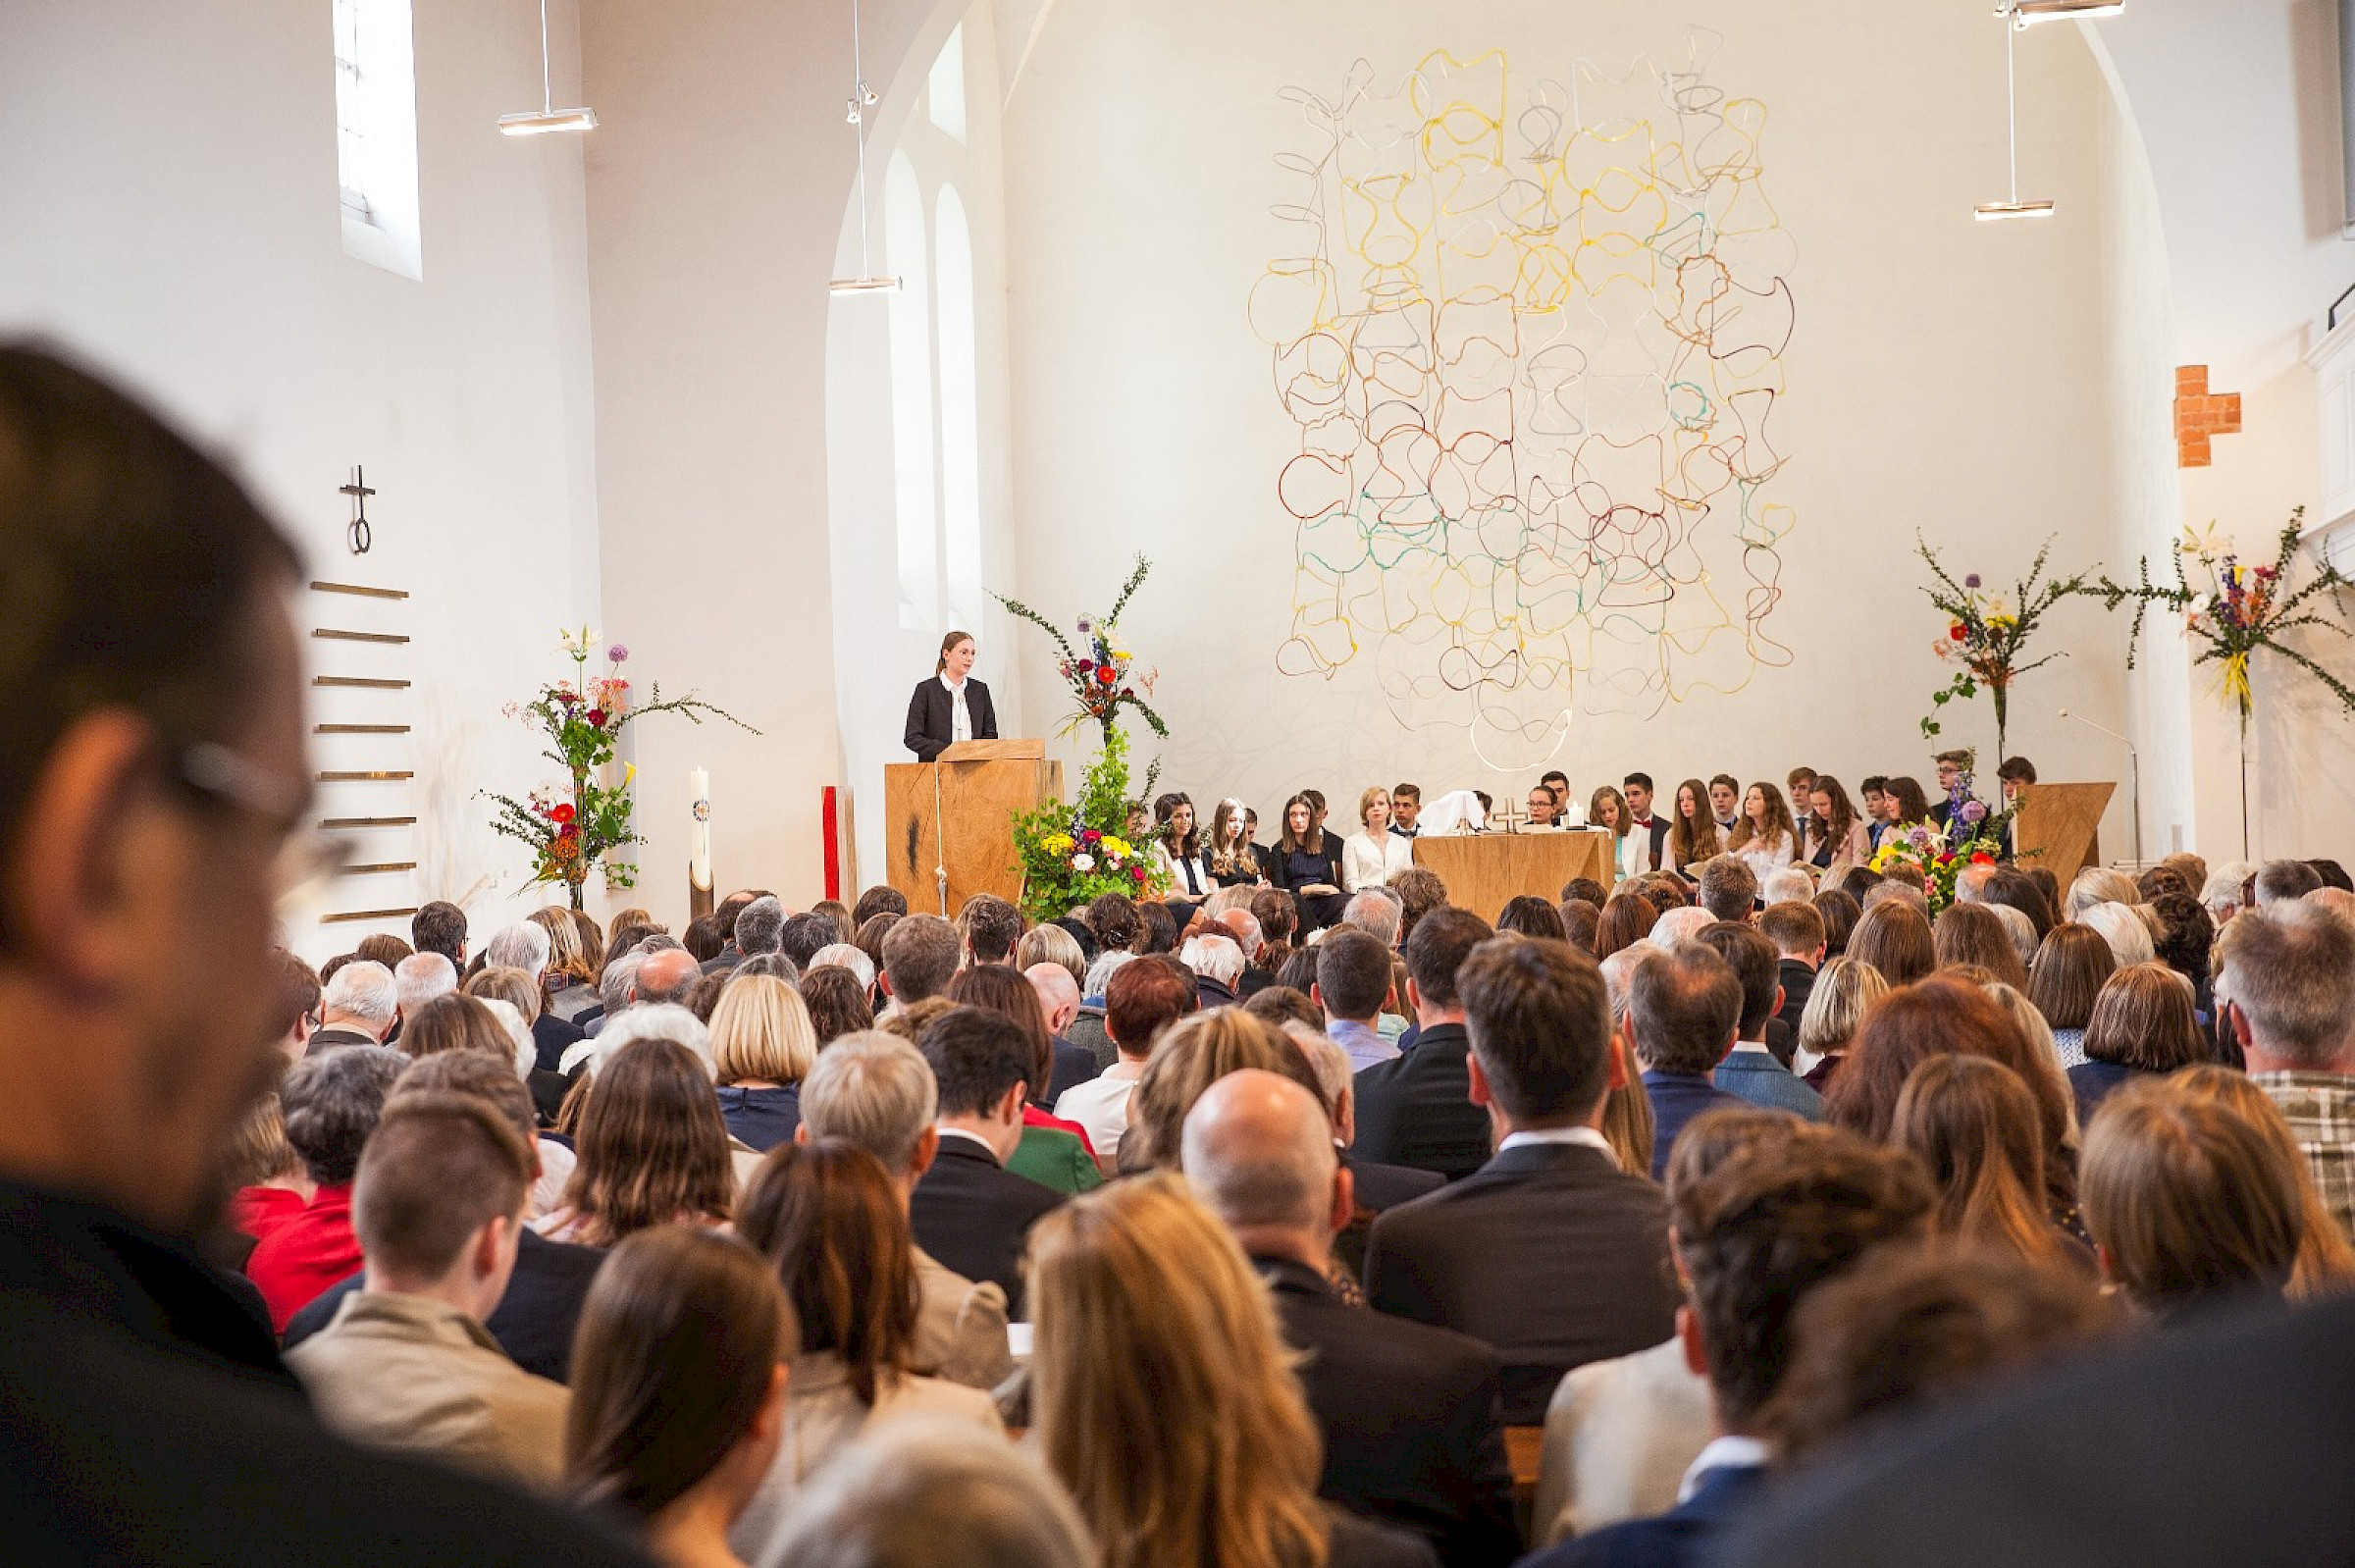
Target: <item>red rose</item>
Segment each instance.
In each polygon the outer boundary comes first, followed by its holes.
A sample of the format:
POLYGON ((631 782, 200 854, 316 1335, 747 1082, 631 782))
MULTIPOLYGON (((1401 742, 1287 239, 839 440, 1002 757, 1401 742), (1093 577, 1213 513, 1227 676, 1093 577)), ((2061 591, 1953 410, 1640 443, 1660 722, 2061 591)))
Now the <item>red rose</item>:
POLYGON ((579 699, 576 694, 568 691, 560 691, 554 694, 555 700, 569 708, 577 703, 579 699))
POLYGON ((588 721, 595 727, 602 729, 605 725, 606 715, 602 709, 593 707, 586 716, 588 721))
POLYGON ((1088 828, 1081 835, 1082 841, 1093 844, 1100 841, 1102 837, 1100 830, 1088 828))
POLYGON ((574 821, 576 814, 575 808, 568 803, 559 803, 548 812, 551 820, 560 823, 568 823, 574 821))
POLYGON ((1131 872, 1133 877, 1137 882, 1141 883, 1147 880, 1148 874, 1145 868, 1141 864, 1131 865, 1131 872))
POLYGON ((1966 633, 1964 626, 1959 622, 1950 626, 1950 639, 1956 642, 1965 641, 1966 633))
POLYGON ((560 839, 569 840, 577 838, 579 833, 579 829, 576 823, 567 822, 559 828, 558 835, 560 839))
POLYGON ((1092 673, 1095 667, 1094 660, 1082 657, 1077 663, 1076 667, 1080 673, 1085 674, 1092 673))

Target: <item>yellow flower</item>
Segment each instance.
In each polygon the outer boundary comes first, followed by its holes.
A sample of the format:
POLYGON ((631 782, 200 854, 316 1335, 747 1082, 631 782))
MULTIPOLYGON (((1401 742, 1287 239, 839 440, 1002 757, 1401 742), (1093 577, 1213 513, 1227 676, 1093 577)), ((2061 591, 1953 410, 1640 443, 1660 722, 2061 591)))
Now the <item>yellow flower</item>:
POLYGON ((1048 853, 1062 855, 1073 847, 1073 840, 1068 835, 1058 833, 1050 836, 1042 841, 1042 846, 1048 853))
POLYGON ((1134 853, 1131 847, 1118 837, 1107 835, 1101 841, 1101 847, 1109 854, 1120 857, 1127 857, 1134 853))

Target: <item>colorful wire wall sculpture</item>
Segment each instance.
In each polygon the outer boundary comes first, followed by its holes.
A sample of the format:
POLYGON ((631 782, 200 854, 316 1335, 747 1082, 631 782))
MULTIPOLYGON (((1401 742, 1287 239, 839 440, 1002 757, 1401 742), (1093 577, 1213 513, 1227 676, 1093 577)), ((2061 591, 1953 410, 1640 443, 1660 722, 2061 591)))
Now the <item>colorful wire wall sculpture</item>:
POLYGON ((1288 88, 1310 133, 1307 149, 1278 154, 1299 197, 1273 210, 1299 241, 1254 285, 1250 320, 1272 352, 1277 398, 1301 435, 1276 485, 1297 534, 1292 624, 1278 660, 1283 674, 1332 676, 1371 648, 1387 706, 1406 728, 1467 728, 1483 759, 1522 767, 1559 750, 1578 712, 1654 713, 1699 692, 1732 693, 1790 654, 1767 634, 1793 513, 1765 494, 1785 462, 1768 433, 1794 325, 1791 242, 1762 187, 1763 106, 1706 85, 1699 43, 1685 70, 1641 60, 1619 78, 1578 62, 1570 91, 1542 80, 1516 93, 1502 51, 1464 61, 1436 52, 1388 89, 1359 61, 1334 98, 1288 88))

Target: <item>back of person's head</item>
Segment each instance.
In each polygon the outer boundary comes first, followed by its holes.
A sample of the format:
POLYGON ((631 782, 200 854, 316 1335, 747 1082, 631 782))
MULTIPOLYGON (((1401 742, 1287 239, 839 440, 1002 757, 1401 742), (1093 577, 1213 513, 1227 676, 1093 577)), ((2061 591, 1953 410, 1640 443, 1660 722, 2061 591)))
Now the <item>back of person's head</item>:
POLYGON ((765 895, 753 901, 734 916, 731 934, 739 953, 745 957, 779 951, 787 914, 780 900, 765 895))
POLYGON ((1609 1076, 1612 1022, 1608 991, 1595 961, 1560 944, 1500 935, 1479 946, 1456 972, 1472 1054, 1487 1083, 1492 1106, 1517 1125, 1543 1125, 1583 1120, 1592 1115, 1604 1095, 1609 1076))
POLYGON ((1142 921, 1135 902, 1122 894, 1106 893, 1089 902, 1080 917, 1103 949, 1134 950, 1142 932, 1142 921))
POLYGON ((2046 1179, 2043 1142, 2036 1104, 2026 1084, 2012 1070, 1989 1058, 1940 1054, 1923 1060, 1910 1074, 1893 1113, 1894 1141, 1919 1158, 1939 1194, 1934 1226, 1939 1235, 2013 1248, 2027 1258, 2058 1265, 2066 1263, 2063 1238, 2043 1208, 2046 1179))
POLYGON ((1879 1143, 1891 1137, 1897 1102, 1912 1070, 1930 1056, 1958 1052, 1994 1058, 2012 1065, 2025 1058, 2025 1047, 2008 1014, 1978 985, 1947 977, 1934 977, 1909 986, 1895 987, 1868 1008, 1824 1102, 1826 1119, 1879 1143))
POLYGON ((2119 966, 2125 967, 2151 962, 2156 955, 2153 929, 2142 914, 2143 906, 2105 901, 2087 909, 2077 917, 2081 923, 2097 932, 2110 946, 2119 966))
POLYGON ((905 1006, 942 993, 958 970, 963 946, 955 926, 936 915, 910 915, 897 921, 883 939, 883 969, 893 998, 905 1006))
POLYGON ((906 897, 895 889, 878 884, 862 892, 853 909, 852 915, 855 926, 864 928, 866 922, 878 915, 885 915, 904 916, 910 912, 906 897))
POLYGON ((2083 1049, 2088 1060, 2111 1063, 2145 1072, 2168 1073, 2211 1058, 2210 1044, 2197 1022, 2191 983, 2165 965, 2150 963, 2118 969, 2103 985, 2084 1030, 2083 1049))
POLYGON ((1982 887, 1980 903, 2015 909, 2028 917, 2034 925, 2039 943, 2055 922, 2054 913, 2034 879, 2015 867, 2001 865, 1982 887))
POLYGON ((1861 894, 1860 909, 1867 913, 1885 903, 1901 903, 1910 907, 1926 922, 1930 914, 1927 895, 1917 873, 1910 867, 1901 865, 1894 868, 1861 894))
POLYGON ((1404 914, 1403 903, 1397 895, 1384 887, 1363 889, 1351 896, 1344 908, 1340 925, 1371 936, 1387 948, 1394 948, 1398 942, 1404 914))
POLYGON ((2296 1269, 2305 1221, 2297 1163, 2254 1122, 2219 1100, 2181 1094, 2163 1078, 2130 1082, 2106 1097, 2086 1132, 2080 1190, 2086 1226, 2102 1256, 2105 1273, 2138 1304, 2163 1316, 2242 1295, 2281 1295, 2296 1269))
POLYGON ((1829 957, 1844 956, 1855 926, 1861 915, 1861 905, 1854 895, 1837 888, 1818 893, 1812 903, 1823 921, 1825 955, 1829 957))
POLYGON ((1563 928, 1564 940, 1591 956, 1595 953, 1601 910, 1599 904, 1578 899, 1570 899, 1558 904, 1556 912, 1563 928))
POLYGON ((1599 961, 1647 941, 1660 914, 1646 897, 1638 893, 1622 892, 1612 896, 1597 915, 1593 950, 1599 961))
POLYGON ((1629 985, 1629 1023, 1637 1050, 1648 1069, 1666 1073, 1691 1076, 1711 1072, 1729 1050, 1739 1029, 1745 999, 1741 975, 1712 949, 1695 944, 1649 957, 1638 966, 1629 985))
POLYGON ((1326 1024, 1323 1011, 1305 995, 1286 986, 1271 985, 1253 994, 1243 1005, 1244 1011, 1288 1030, 1290 1025, 1297 1024, 1321 1034, 1326 1024))
POLYGON ((1166 1029, 1156 1043, 1130 1099, 1128 1128, 1120 1148, 1123 1169, 1176 1168, 1180 1161, 1183 1120, 1204 1091, 1228 1073, 1250 1067, 1290 1078, 1323 1100, 1322 1088, 1300 1051, 1279 1026, 1241 1008, 1222 1008, 1186 1016, 1166 1029))
POLYGON ((511 1062, 515 1054, 511 1038, 483 999, 451 992, 434 998, 406 1017, 398 1042, 400 1052, 413 1060, 452 1051, 476 1051, 511 1062))
POLYGON ((1691 945, 1701 931, 1720 922, 1717 916, 1706 909, 1693 906, 1676 906, 1660 913, 1647 940, 1650 946, 1662 952, 1672 952, 1683 946, 1691 945))
POLYGON ((1828 960, 1817 974, 1801 1017, 1797 1042, 1800 1049, 1818 1057, 1843 1052, 1849 1047, 1865 1012, 1891 989, 1873 967, 1844 956, 1828 960))
POLYGON ((1689 1188, 1733 1156, 1761 1138, 1770 1142, 1784 1136, 1793 1122, 1789 1112, 1753 1105, 1706 1111, 1689 1121, 1670 1152, 1663 1171, 1663 1186, 1671 1195, 1689 1188))
POLYGON ((537 1165, 535 1145, 539 1135, 536 1110, 528 1088, 511 1067, 479 1053, 450 1052, 413 1062, 402 1071, 386 1103, 389 1108, 415 1094, 454 1094, 472 1097, 490 1106, 512 1127, 537 1165))
MULTIPOLYGON (((643 954, 631 976, 630 991, 636 1005, 684 1004, 694 992, 703 978, 701 967, 683 947, 673 945, 643 954)), ((774 954, 754 956, 750 962, 775 958, 774 954)))
POLYGON ((1825 949, 1825 918, 1812 902, 1794 900, 1769 904, 1758 917, 1756 929, 1770 944, 1777 958, 1793 958, 1813 961, 1825 949))
POLYGON ((797 1491, 790 1514, 759 1562, 764 1568, 1097 1568, 1097 1549, 1067 1492, 1026 1451, 1005 1442, 976 1441, 971 1426, 943 1417, 909 1415, 879 1424, 838 1451, 797 1491))
POLYGON ((1331 931, 1317 948, 1316 982, 1321 1003, 1331 1018, 1369 1022, 1379 1014, 1391 986, 1390 949, 1377 938, 1355 929, 1339 928, 1331 931))
POLYGON ((2164 893, 2152 899, 2148 906, 2158 920, 2159 929, 2154 939, 2154 957, 2197 985, 2211 977, 2210 962, 2216 931, 2214 921, 2195 897, 2188 894, 2164 893))
POLYGON ((501 1000, 515 1008, 528 1026, 545 1012, 546 992, 526 971, 506 967, 486 966, 468 978, 461 989, 463 994, 486 1000, 501 1000))
POLYGON ((386 967, 369 961, 356 960, 339 968, 325 986, 322 1005, 326 1015, 355 1020, 380 1035, 392 1022, 398 1008, 398 994, 393 975, 386 967))
POLYGON ((2311 863, 2301 860, 2279 859, 2267 862, 2255 872, 2253 896, 2255 908, 2264 909, 2275 904, 2298 899, 2326 885, 2324 879, 2311 863))
POLYGON ((1931 974, 1937 964, 1933 934, 1926 916, 1906 901, 1894 899, 1868 904, 1851 934, 1846 949, 1847 956, 1876 967, 1892 987, 1907 986, 1931 974))
POLYGON ((1538 939, 1567 941, 1567 934, 1558 911, 1545 899, 1533 895, 1521 895, 1507 901, 1500 911, 1496 930, 1538 939))
POLYGON ((411 919, 411 942, 417 954, 439 954, 449 961, 453 968, 461 964, 468 926, 464 912, 456 904, 436 900, 423 905, 411 919))
POLYGON ((2247 1030, 2247 1043, 2295 1070, 2339 1071, 2355 1041, 2355 929, 2319 906, 2301 900, 2242 914, 2225 923, 2217 940, 2219 990, 2247 1030))
POLYGON ((549 967, 552 947, 548 927, 527 918, 503 928, 492 938, 485 950, 486 965, 519 967, 538 980, 549 967))
POLYGON ((1330 1528, 1316 1499, 1322 1446, 1267 1292, 1230 1233, 1176 1176, 1154 1175, 1110 1184, 1051 1211, 1031 1229, 1028 1296, 1036 1323, 1031 1372, 1032 1440, 1097 1531, 1105 1568, 1216 1563, 1225 1568, 1274 1568, 1321 1560, 1330 1528), (1166 1440, 1174 1430, 1189 1435, 1183 1443, 1166 1440))
POLYGON ((1882 1249, 1807 1295, 1796 1311, 1791 1363, 1763 1423, 1781 1463, 1800 1461, 1886 1421, 1904 1418, 2066 1355, 2093 1347, 2120 1331, 2122 1315, 2081 1272, 2033 1263, 2006 1248, 1897 1247, 1882 1249))
POLYGON ((1133 951, 1141 955, 1167 953, 1175 950, 1179 932, 1178 922, 1167 903, 1149 900, 1136 905, 1141 931, 1133 951))
POLYGON ((2040 945, 2030 972, 2027 994, 2054 1029, 2085 1028, 2102 988, 2119 966, 2110 944, 2089 926, 2071 921, 2055 925, 2040 945))
POLYGON ((368 1137, 377 1124, 386 1100, 409 1059, 397 1051, 382 1047, 350 1045, 294 1063, 279 1086, 286 1138, 300 1158, 310 1179, 322 1186, 340 1186, 352 1181, 368 1137))
POLYGON ((1755 875, 1745 862, 1731 855, 1720 855, 1703 863, 1700 872, 1700 906, 1720 921, 1745 922, 1751 917, 1757 899, 1758 885, 1755 875))
POLYGON ((959 912, 957 921, 975 965, 1006 964, 1012 960, 1015 948, 1023 933, 1020 913, 1008 901, 990 894, 979 894, 968 898, 959 912))
POLYGON ((804 997, 783 980, 769 976, 737 974, 727 979, 710 1019, 709 1039, 718 1082, 725 1085, 751 1079, 791 1085, 803 1081, 817 1054, 817 1040, 804 997))
POLYGON ((1833 1127, 1784 1118, 1780 1125, 1755 1127, 1742 1145, 1703 1174, 1679 1184, 1670 1200, 1672 1238, 1702 1337, 1718 1422, 1730 1430, 1745 1431, 1754 1424, 1781 1382, 1793 1354, 1792 1313, 1809 1291, 1851 1269, 1876 1248, 1921 1235, 1931 1208, 1931 1193, 1910 1157, 1833 1127))
POLYGON ((389 971, 396 968, 401 961, 413 955, 413 950, 405 941, 390 933, 374 933, 360 939, 355 945, 354 956, 356 960, 379 964, 389 971))
POLYGON ((708 1477, 747 1442, 773 1452, 782 1400, 781 1361, 793 1352, 798 1331, 773 1273, 752 1249, 734 1239, 683 1227, 662 1227, 630 1236, 614 1247, 600 1269, 582 1306, 572 1359, 565 1443, 567 1486, 578 1502, 651 1522, 708 1477))
POLYGON ((1760 898, 1767 908, 1786 903, 1806 903, 1815 896, 1816 882, 1806 869, 1795 864, 1770 874, 1761 885, 1760 898))
POLYGON ((2133 905, 2141 895, 2132 878, 2121 871, 2107 866, 2091 865, 2080 869, 2070 883, 2062 913, 2065 918, 2074 920, 2081 919, 2085 911, 2108 901, 2133 905))
POLYGON ((352 1227, 373 1274, 397 1281, 432 1282, 448 1275, 469 1242, 494 1221, 508 1221, 507 1244, 523 1212, 537 1163, 529 1142, 495 1109, 473 1095, 406 1090, 389 1099, 359 1161, 353 1188, 352 1227))
POLYGON ((1494 934, 1486 920, 1471 912, 1443 904, 1424 914, 1405 942, 1404 957, 1407 972, 1424 1007, 1439 1012, 1453 1011, 1462 1005, 1457 976, 1473 951, 1494 934))
POLYGON ((1053 1071, 1053 1040, 1047 1029, 1044 1006, 1037 991, 1016 970, 1002 964, 964 968, 953 977, 944 996, 961 1007, 979 1007, 1005 1017, 1021 1031, 1032 1053, 1032 1065, 1028 1079, 1033 1100, 1046 1094, 1053 1071))
POLYGON ((2221 1104, 2266 1136, 2285 1157, 2300 1178, 2302 1227, 2299 1257, 2287 1291, 2293 1300, 2311 1300, 2355 1290, 2355 1246, 2326 1201, 2292 1128, 2265 1089, 2240 1069, 2206 1062, 2175 1072, 2166 1082, 2170 1095, 2221 1104))
POLYGON ((594 1049, 587 1059, 592 1076, 601 1075, 614 1056, 627 1045, 643 1040, 665 1040, 683 1047, 702 1065, 708 1082, 716 1078, 708 1028, 690 1009, 674 1003, 641 1004, 609 1018, 596 1039, 594 1049))
MULTIPOLYGON (((1199 977, 1213 981, 1231 990, 1241 976, 1246 965, 1246 957, 1239 944, 1224 934, 1211 932, 1188 938, 1178 956, 1181 962, 1199 977)), ((1164 955, 1152 954, 1139 956, 1159 957, 1164 955)))
POLYGON ((1288 1077, 1256 1070, 1241 1070, 1214 1082, 1186 1115, 1182 1134, 1182 1167, 1198 1194, 1230 1227, 1241 1232, 1255 1227, 1318 1232, 1331 1225, 1337 1159, 1329 1116, 1319 1098, 1288 1077))
MULTIPOLYGON (((682 945, 701 963, 706 963, 719 957, 724 951, 726 936, 715 914, 708 914, 690 920, 682 934, 682 945)), ((630 945, 634 945, 634 938, 632 943, 622 943, 607 952, 608 964, 630 945)), ((616 930, 616 940, 629 932, 616 930)))
POLYGON ((841 1138, 868 1150, 896 1176, 911 1170, 923 1135, 938 1116, 938 1094, 932 1071, 916 1047, 888 1032, 872 1030, 842 1036, 821 1053, 801 1085, 801 1120, 812 1138, 841 1138))
POLYGON ((1069 970, 1084 996, 1091 994, 1086 989, 1087 960, 1078 943, 1069 930, 1054 922, 1042 922, 1021 935, 1015 950, 1014 966, 1026 971, 1039 963, 1053 963, 1069 970))
POLYGON ((748 1184, 738 1212, 738 1233, 778 1269, 799 1325, 803 1353, 831 1352, 842 1360, 857 1397, 869 1405, 905 1373, 915 1337, 917 1304, 912 1235, 895 1176, 871 1151, 846 1139, 814 1136, 810 1142, 783 1142, 769 1152, 748 1184))
POLYGON ((953 1006, 921 1027, 916 1047, 935 1076, 940 1116, 988 1116, 1017 1085, 1028 1085, 1033 1092, 1041 1087, 1031 1081, 1038 1068, 1032 1040, 1011 1018, 981 1006, 953 1006))
POLYGON ((2024 989, 2028 976, 2004 919, 1985 904, 1956 903, 1940 914, 1933 924, 1934 956, 1938 967, 1974 966, 1987 969, 2001 981, 2024 989))
POLYGON ((841 940, 839 927, 829 915, 811 911, 791 915, 783 923, 778 934, 776 951, 778 955, 792 963, 796 973, 807 967, 819 950, 841 940))
POLYGON ((563 1199, 581 1221, 585 1238, 602 1245, 647 1228, 683 1220, 721 1220, 729 1214, 734 1184, 727 1132, 706 1064, 686 1047, 666 1037, 633 1040, 605 1057, 582 1107, 576 1137, 577 1162, 563 1199))
POLYGON ((232 1190, 304 1175, 301 1161, 286 1138, 279 1098, 274 1090, 256 1101, 233 1130, 222 1155, 223 1185, 232 1190))
POLYGON ((831 1042, 846 1035, 872 1029, 875 1019, 866 989, 849 968, 822 965, 806 974, 800 988, 816 1047, 821 1053, 831 1042))
POLYGON ((1734 970, 1742 986, 1743 1000, 1739 1025, 1740 1038, 1747 1040, 1761 1039, 1768 1020, 1774 1016, 1780 996, 1779 962, 1775 947, 1761 931, 1750 925, 1722 921, 1701 931, 1695 940, 1722 958, 1734 970))
POLYGON ((1157 958, 1129 963, 1117 968, 1105 985, 1105 1031, 1123 1053, 1135 1058, 1145 1058, 1162 1031, 1198 1008, 1198 993, 1192 980, 1178 967, 1157 958))

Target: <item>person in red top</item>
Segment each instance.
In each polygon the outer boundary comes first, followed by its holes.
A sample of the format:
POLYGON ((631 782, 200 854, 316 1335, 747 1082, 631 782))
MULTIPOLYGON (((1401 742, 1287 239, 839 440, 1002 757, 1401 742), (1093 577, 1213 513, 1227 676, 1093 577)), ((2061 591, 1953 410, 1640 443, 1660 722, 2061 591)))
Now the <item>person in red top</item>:
POLYGON ((316 1189, 308 1204, 260 1238, 244 1270, 267 1303, 274 1331, 283 1333, 294 1314, 323 1292, 362 1269, 361 1249, 350 1225, 351 1185, 363 1148, 407 1059, 398 1051, 377 1046, 353 1046, 304 1059, 288 1071, 280 1093, 286 1135, 316 1189))

